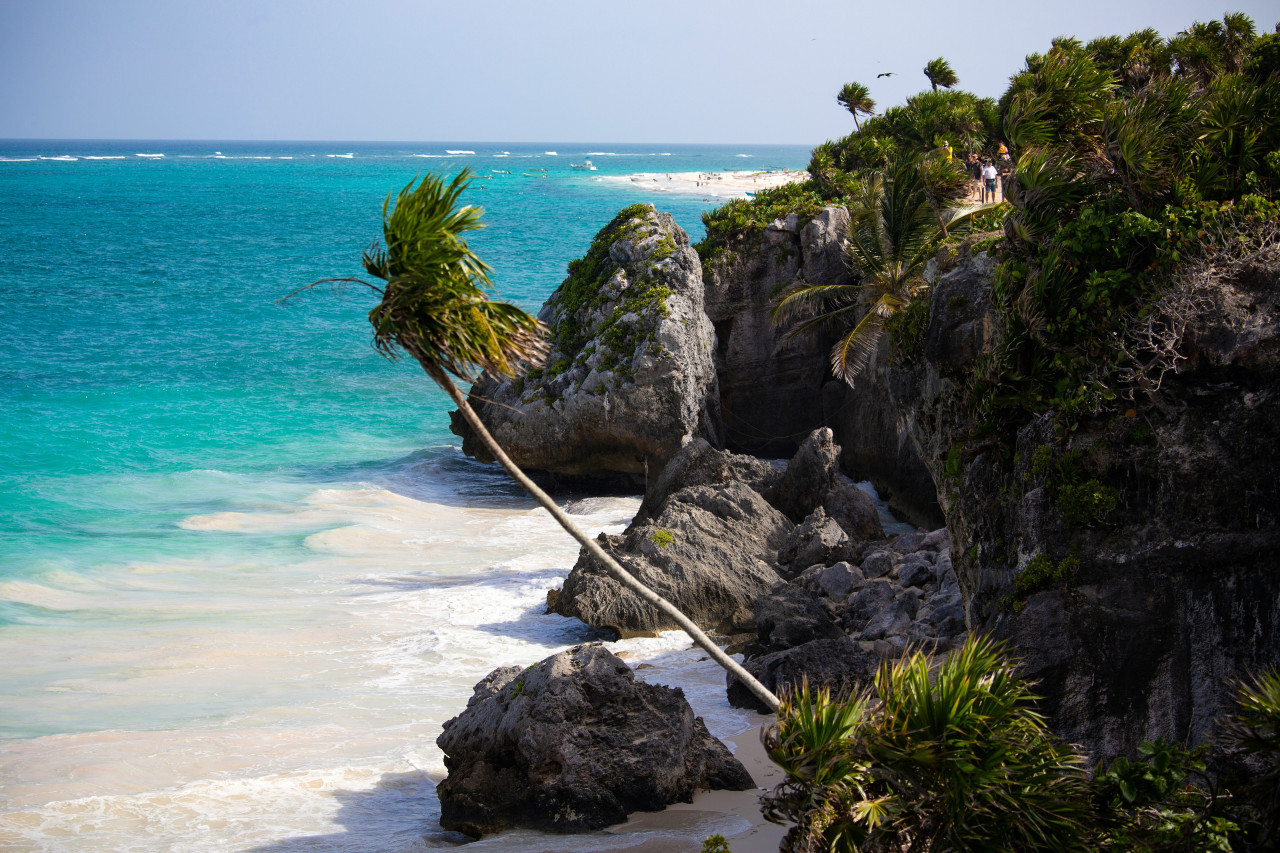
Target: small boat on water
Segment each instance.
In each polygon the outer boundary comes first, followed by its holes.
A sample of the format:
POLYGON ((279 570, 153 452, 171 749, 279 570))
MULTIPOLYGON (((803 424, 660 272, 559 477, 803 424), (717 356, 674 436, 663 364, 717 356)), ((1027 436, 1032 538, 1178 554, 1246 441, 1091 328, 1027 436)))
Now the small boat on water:
POLYGON ((580 164, 571 164, 571 168, 576 170, 595 171, 598 169, 589 158, 580 164))

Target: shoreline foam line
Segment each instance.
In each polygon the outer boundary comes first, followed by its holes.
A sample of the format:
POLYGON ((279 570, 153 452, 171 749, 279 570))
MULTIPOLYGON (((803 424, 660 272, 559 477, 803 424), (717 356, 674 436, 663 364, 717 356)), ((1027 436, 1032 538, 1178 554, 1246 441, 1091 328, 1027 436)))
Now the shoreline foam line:
POLYGON ((746 198, 755 192, 809 179, 808 171, 766 171, 760 170, 742 171, 702 172, 650 172, 625 175, 608 175, 596 177, 598 181, 615 184, 628 184, 648 192, 665 192, 700 195, 716 199, 746 198))

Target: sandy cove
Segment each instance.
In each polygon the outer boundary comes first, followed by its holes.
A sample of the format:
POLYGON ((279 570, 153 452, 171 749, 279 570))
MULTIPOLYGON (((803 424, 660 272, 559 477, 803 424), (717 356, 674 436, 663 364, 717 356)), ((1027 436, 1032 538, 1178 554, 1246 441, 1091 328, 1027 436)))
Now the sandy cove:
POLYGON ((742 171, 707 172, 638 173, 629 175, 609 175, 596 177, 601 182, 634 184, 646 191, 691 194, 717 199, 746 198, 751 193, 809 179, 808 171, 742 171))

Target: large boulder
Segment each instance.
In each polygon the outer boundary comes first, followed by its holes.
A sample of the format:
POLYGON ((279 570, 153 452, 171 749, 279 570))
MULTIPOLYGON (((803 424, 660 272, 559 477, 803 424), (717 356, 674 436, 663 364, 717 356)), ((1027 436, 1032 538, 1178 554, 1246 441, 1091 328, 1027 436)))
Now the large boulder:
MULTIPOLYGON (((471 389, 470 403, 507 454, 521 467, 570 477, 642 480, 646 474, 658 472, 692 435, 721 444, 718 392, 712 354, 714 331, 704 312, 700 262, 685 233, 668 214, 656 212, 649 204, 627 208, 597 234, 585 258, 570 263, 569 276, 549 298, 538 318, 548 326, 551 349, 545 366, 516 379, 499 381, 485 375, 471 389)), ((463 438, 463 452, 486 462, 493 461, 490 452, 455 411, 450 428, 463 438)))
MULTIPOLYGON (((772 565, 791 528, 791 523, 752 489, 737 480, 713 485, 690 485, 668 496, 655 519, 637 519, 622 536, 603 538, 606 549, 647 587, 662 595, 699 625, 732 633, 750 626, 755 602, 781 579, 772 565)), ((611 628, 621 636, 641 635, 680 627, 663 614, 625 588, 583 551, 560 591, 549 596, 550 610, 597 627, 611 628)))
POLYGON ((442 827, 476 837, 518 826, 563 833, 596 830, 622 821, 633 811, 655 811, 675 802, 690 802, 696 789, 749 790, 755 784, 746 770, 695 716, 680 690, 636 681, 630 667, 602 646, 588 643, 554 655, 529 668, 498 668, 476 686, 473 696, 461 715, 446 722, 436 742, 444 752, 448 776, 438 787, 442 827))

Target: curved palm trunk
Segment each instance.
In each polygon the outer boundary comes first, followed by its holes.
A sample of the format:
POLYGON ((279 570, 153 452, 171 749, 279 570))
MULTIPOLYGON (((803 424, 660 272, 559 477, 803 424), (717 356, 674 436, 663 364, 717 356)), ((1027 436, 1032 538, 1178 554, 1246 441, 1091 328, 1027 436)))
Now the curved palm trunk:
POLYGON ((777 697, 711 640, 696 624, 671 603, 641 583, 606 552, 595 539, 588 536, 563 512, 553 499, 535 484, 505 453, 470 406, 466 398, 440 368, 423 366, 427 372, 449 395, 471 427, 512 478, 518 482, 533 498, 619 582, 671 618, 724 669, 732 673, 753 692, 774 713, 780 703, 777 697))

